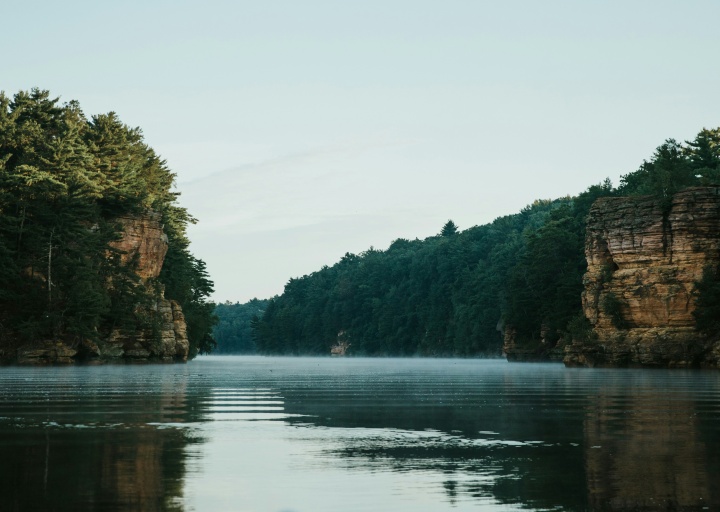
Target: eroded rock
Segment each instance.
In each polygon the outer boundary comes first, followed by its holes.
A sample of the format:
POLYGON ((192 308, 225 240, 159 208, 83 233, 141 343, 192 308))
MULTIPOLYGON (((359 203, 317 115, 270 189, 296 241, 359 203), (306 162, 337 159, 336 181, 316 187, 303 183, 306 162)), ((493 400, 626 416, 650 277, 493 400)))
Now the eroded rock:
POLYGON ((570 366, 644 366, 677 367, 718 366, 720 346, 696 332, 693 313, 695 306, 694 288, 707 265, 716 266, 720 260, 720 187, 695 187, 684 190, 673 197, 669 211, 663 211, 660 202, 651 197, 600 198, 593 206, 588 215, 585 252, 588 264, 582 297, 583 310, 593 327, 593 339, 582 342, 574 342, 566 346, 564 362, 570 366))

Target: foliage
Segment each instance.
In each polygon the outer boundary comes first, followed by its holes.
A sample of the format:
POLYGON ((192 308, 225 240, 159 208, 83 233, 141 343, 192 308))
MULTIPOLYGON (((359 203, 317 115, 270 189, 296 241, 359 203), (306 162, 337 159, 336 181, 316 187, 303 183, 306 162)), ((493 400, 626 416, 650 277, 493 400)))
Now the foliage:
POLYGON ((117 216, 152 210, 160 212, 169 231, 171 262, 165 266, 161 281, 166 287, 168 298, 176 298, 186 309, 191 344, 201 350, 212 345, 207 338, 212 323, 212 308, 204 300, 213 289, 202 264, 188 253, 184 227, 191 220, 186 211, 175 204, 177 193, 171 191, 175 176, 152 149, 144 143, 141 130, 123 125, 114 113, 99 115, 88 120, 76 102, 61 104, 46 91, 18 92, 12 99, 0 92, 0 344, 7 348, 23 342, 41 339, 61 339, 74 345, 86 339, 95 340, 114 329, 130 331, 149 326, 153 319, 141 314, 153 300, 157 288, 140 286, 132 266, 121 265, 119 253, 109 245, 121 236, 117 216))
POLYGON ((298 279, 290 279, 282 295, 271 300, 254 329, 259 351, 265 353, 327 354, 342 330, 351 344, 350 353, 372 355, 499 355, 502 338, 500 329, 513 297, 519 290, 509 285, 512 275, 521 273, 517 266, 531 263, 525 257, 533 234, 554 217, 563 226, 562 215, 553 213, 569 207, 571 200, 567 198, 555 201, 538 201, 518 214, 500 218, 490 224, 471 228, 463 232, 447 233, 421 241, 398 239, 385 251, 371 249, 358 255, 347 254, 335 265, 298 279))
POLYGON ((440 234, 442 236, 453 236, 458 233, 458 228, 455 223, 451 220, 448 220, 448 221, 443 227, 440 234))
POLYGON ((720 269, 709 266, 704 269, 702 279, 696 285, 694 292, 696 297, 696 308, 693 314, 696 320, 696 324, 698 331, 710 336, 716 336, 720 335, 720 269))
POLYGON ((216 305, 215 311, 218 321, 213 330, 213 337, 218 342, 214 353, 223 354, 253 354, 257 352, 256 344, 252 334, 252 324, 256 323, 267 307, 269 300, 259 300, 255 298, 244 304, 227 302, 216 305))
POLYGON ((623 312, 625 305, 624 301, 611 292, 607 292, 603 297, 600 305, 604 313, 609 316, 615 328, 620 329, 628 329, 628 324, 624 317, 623 312))
POLYGON ((568 341, 585 342, 591 341, 595 336, 592 325, 581 310, 572 318, 570 320, 567 325, 567 329, 568 341))
POLYGON ((672 139, 667 140, 657 148, 650 161, 644 161, 638 170, 623 176, 618 191, 621 195, 653 195, 664 201, 667 209, 672 195, 682 189, 690 186, 711 185, 720 184, 720 128, 710 130, 706 129, 701 130, 693 141, 686 141, 684 145, 672 139))

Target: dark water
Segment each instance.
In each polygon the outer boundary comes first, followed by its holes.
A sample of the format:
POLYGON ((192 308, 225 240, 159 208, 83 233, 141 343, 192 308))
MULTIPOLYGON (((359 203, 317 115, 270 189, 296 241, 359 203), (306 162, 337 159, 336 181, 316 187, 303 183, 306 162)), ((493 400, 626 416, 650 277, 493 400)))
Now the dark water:
POLYGON ((482 360, 313 359, 217 357, 202 358, 187 365, 0 369, 0 511, 171 510, 222 511, 388 511, 497 510, 720 510, 720 372, 566 369, 559 365, 519 364, 482 360))

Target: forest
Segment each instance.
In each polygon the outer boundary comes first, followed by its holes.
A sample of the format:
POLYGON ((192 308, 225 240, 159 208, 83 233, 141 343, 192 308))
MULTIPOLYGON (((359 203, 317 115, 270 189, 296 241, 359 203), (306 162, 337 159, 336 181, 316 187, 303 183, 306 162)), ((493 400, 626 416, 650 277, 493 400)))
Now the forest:
POLYGON ((20 91, 11 98, 0 92, 0 355, 24 343, 40 340, 58 340, 75 347, 84 340, 97 340, 115 329, 131 332, 141 329, 152 329, 159 320, 147 306, 162 287, 167 298, 177 300, 183 308, 187 322, 191 356, 212 350, 213 304, 207 300, 214 287, 202 262, 191 254, 185 227, 196 220, 177 201, 178 193, 173 190, 175 175, 161 158, 145 143, 140 129, 128 127, 113 112, 87 117, 75 100, 62 104, 46 90, 20 91), (121 236, 117 217, 149 211, 160 214, 169 246, 168 253, 156 286, 138 286, 138 278, 131 265, 121 265, 119 252, 110 245, 121 236))
POLYGON ((215 313, 218 320, 213 329, 213 336, 218 346, 213 350, 213 354, 257 354, 257 347, 252 332, 253 323, 263 314, 269 300, 260 300, 255 298, 243 304, 227 302, 216 304, 215 313))
MULTIPOLYGON (((581 310, 582 277, 587 267, 584 254, 585 220, 591 205, 599 197, 621 195, 652 195, 658 197, 666 209, 673 194, 688 186, 720 184, 720 129, 704 129, 691 141, 666 140, 638 169, 623 176, 616 188, 608 181, 590 186, 578 196, 536 201, 517 214, 501 217, 489 224, 460 230, 451 219, 436 234, 423 240, 396 239, 386 250, 371 248, 359 254, 347 254, 336 264, 288 281, 282 294, 269 300, 262 313, 252 321, 252 335, 259 354, 327 354, 339 338, 350 343, 350 354, 374 356, 500 356, 504 332, 512 328, 517 343, 542 351, 561 346, 573 337, 587 336, 590 327, 581 310)), ((720 296, 717 269, 709 269, 699 288, 705 292, 697 299, 699 324, 719 331, 720 304, 710 298, 720 296)))

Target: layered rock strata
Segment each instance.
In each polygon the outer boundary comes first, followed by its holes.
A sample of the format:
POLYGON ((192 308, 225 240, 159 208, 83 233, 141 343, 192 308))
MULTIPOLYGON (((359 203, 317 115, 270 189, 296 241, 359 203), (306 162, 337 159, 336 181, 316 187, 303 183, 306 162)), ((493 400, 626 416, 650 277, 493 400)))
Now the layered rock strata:
POLYGON ((135 272, 141 280, 139 286, 159 287, 156 302, 152 305, 153 313, 159 316, 160 332, 141 331, 135 332, 114 331, 106 338, 94 343, 86 340, 76 347, 70 347, 61 342, 46 341, 18 348, 17 362, 21 364, 53 364, 72 363, 80 359, 107 362, 142 361, 187 361, 189 345, 185 320, 181 307, 176 301, 165 299, 161 285, 149 282, 159 276, 168 247, 168 240, 162 228, 159 215, 153 212, 141 215, 116 219, 122 227, 123 236, 110 246, 120 252, 121 263, 126 265, 133 264, 135 272))
POLYGON ((137 258, 135 272, 142 280, 159 277, 168 248, 168 239, 162 228, 160 215, 154 212, 149 212, 139 216, 127 216, 116 219, 122 228, 122 238, 110 245, 120 252, 121 263, 127 265, 137 258))
POLYGON ((720 187, 694 187, 675 194, 669 208, 665 211, 657 199, 650 197, 600 198, 592 207, 588 215, 585 250, 589 270, 584 276, 583 309, 593 328, 590 339, 580 342, 576 340, 566 346, 564 361, 568 366, 604 366, 717 367, 720 360, 720 343, 704 338, 696 331, 693 313, 695 306, 694 288, 707 266, 716 267, 720 259, 720 187))

